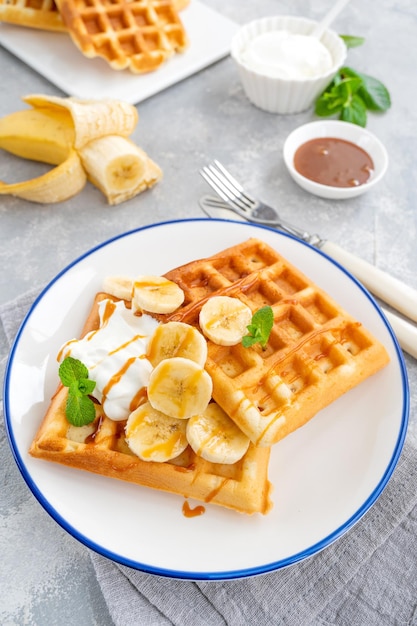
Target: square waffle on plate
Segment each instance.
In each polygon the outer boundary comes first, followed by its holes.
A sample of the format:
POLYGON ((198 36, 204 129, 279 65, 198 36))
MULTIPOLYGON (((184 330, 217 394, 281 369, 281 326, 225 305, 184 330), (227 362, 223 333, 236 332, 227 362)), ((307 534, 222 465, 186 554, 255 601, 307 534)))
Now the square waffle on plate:
MULTIPOLYGON (((272 306, 274 323, 267 347, 219 346, 208 339, 208 356, 205 366, 213 381, 213 398, 252 441, 247 452, 238 463, 226 465, 207 462, 188 448, 174 460, 162 463, 143 461, 131 452, 125 441, 124 422, 115 422, 106 417, 100 404, 96 404, 96 419, 91 425, 80 428, 70 426, 65 416, 66 388, 59 388, 31 447, 31 455, 81 469, 218 504, 246 513, 267 513, 270 508, 268 470, 270 446, 301 426, 334 400, 387 364, 388 355, 383 345, 321 289, 272 248, 260 240, 252 238, 208 258, 194 261, 169 272, 165 276, 180 286, 185 295, 183 304, 172 314, 159 315, 160 322, 180 321, 197 326, 200 309, 212 296, 225 295, 237 298, 249 306, 253 312, 266 305, 272 306)), ((98 303, 109 294, 97 294, 82 335, 99 327, 98 303)))
POLYGON ((166 277, 178 284, 186 294, 182 308, 166 318, 198 325, 199 311, 208 298, 220 295, 236 297, 249 306, 253 312, 265 305, 271 305, 274 315, 274 324, 266 349, 262 349, 259 344, 248 350, 240 344, 229 347, 216 345, 209 340, 206 368, 213 381, 213 398, 257 446, 272 445, 304 424, 330 403, 386 365, 389 359, 385 347, 369 333, 366 328, 344 310, 327 294, 272 248, 258 239, 251 239, 206 259, 193 262, 167 273, 166 277))
MULTIPOLYGON (((270 492, 271 488, 268 478, 268 468, 270 449, 257 447, 251 444, 244 457, 234 464, 223 464, 211 463, 196 455, 189 446, 182 454, 171 461, 162 463, 142 460, 131 452, 125 440, 125 421, 117 422, 106 417, 100 405, 95 403, 96 419, 92 424, 76 428, 67 422, 66 413, 67 388, 60 386, 52 399, 50 406, 30 449, 32 456, 56 462, 61 464, 185 496, 209 503, 218 504, 246 514, 259 513, 266 514, 271 508, 270 492)), ((82 336, 99 327, 98 303, 104 299, 112 298, 109 294, 97 294, 91 311, 87 319, 82 336)))
POLYGON ((174 2, 167 0, 57 0, 57 5, 63 20, 74 43, 87 58, 103 57, 113 69, 120 70, 128 68, 135 73, 143 73, 155 70, 171 56, 186 49, 188 45, 188 38, 174 2))
POLYGON ((56 31, 66 31, 66 28, 54 0, 0 0, 0 21, 27 27, 56 31))
MULTIPOLYGON (((58 10, 55 0, 0 0, 0 21, 26 27, 57 31, 68 31, 58 10)), ((189 4, 190 0, 173 0, 172 3, 177 11, 181 11, 189 4)))

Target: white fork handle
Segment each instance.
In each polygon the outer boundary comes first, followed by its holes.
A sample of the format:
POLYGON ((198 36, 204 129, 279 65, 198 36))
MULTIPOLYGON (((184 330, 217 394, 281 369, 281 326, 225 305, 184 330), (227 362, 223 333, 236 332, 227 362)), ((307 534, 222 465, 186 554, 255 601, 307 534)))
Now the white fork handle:
POLYGON ((413 325, 392 313, 382 308, 383 312, 390 324, 402 349, 417 360, 417 326, 413 325))
POLYGON ((320 245, 320 249, 343 265, 354 275, 376 296, 413 321, 417 321, 417 291, 390 275, 345 250, 336 244, 326 240, 324 243, 320 245))

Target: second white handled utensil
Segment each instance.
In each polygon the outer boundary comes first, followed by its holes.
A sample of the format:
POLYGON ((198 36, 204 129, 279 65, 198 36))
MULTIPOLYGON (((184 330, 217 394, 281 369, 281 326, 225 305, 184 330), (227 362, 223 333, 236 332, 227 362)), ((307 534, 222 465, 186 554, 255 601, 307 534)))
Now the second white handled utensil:
MULTIPOLYGON (((393 330, 402 349, 411 356, 417 359, 417 326, 416 326, 381 307, 382 310, 393 330)), ((220 218, 230 218, 230 214, 233 210, 227 203, 212 196, 203 196, 200 201, 200 205, 206 215, 211 218, 215 217, 220 218)), ((324 251, 331 257, 331 246, 336 244, 332 244, 324 251)), ((251 221, 250 218, 244 218, 240 216, 241 221, 251 221)), ((351 269, 344 265, 360 280, 359 276, 351 269)), ((343 264, 342 254, 338 259, 333 258, 343 264)), ((360 261, 357 257, 353 257, 355 261, 360 261)), ((346 254, 343 250, 341 251, 346 254)))
MULTIPOLYGON (((217 160, 205 167, 199 172, 229 208, 245 219, 252 222, 278 228, 299 238, 323 250, 342 264, 349 270, 376 296, 413 321, 417 321, 417 291, 378 268, 346 251, 336 244, 325 240, 316 234, 311 234, 282 219, 274 208, 259 201, 251 196, 243 188, 217 160)), ((213 209, 218 201, 209 197, 202 200, 207 204, 212 203, 213 209)))
POLYGON ((312 32, 310 36, 320 39, 324 32, 344 8, 350 0, 338 0, 332 7, 329 11, 320 21, 317 25, 312 32))

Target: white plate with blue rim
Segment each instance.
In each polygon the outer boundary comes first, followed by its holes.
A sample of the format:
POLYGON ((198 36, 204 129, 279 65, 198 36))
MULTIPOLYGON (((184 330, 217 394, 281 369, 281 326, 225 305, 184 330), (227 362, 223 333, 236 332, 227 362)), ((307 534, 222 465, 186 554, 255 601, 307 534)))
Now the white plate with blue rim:
POLYGON ((83 544, 114 561, 145 572, 180 579, 203 580, 222 580, 252 576, 289 566, 315 554, 348 532, 381 495, 396 466, 404 442, 408 421, 409 397, 406 371, 400 348, 388 323, 375 301, 353 276, 317 249, 275 230, 242 222, 223 220, 190 219, 157 224, 122 234, 85 253, 56 276, 35 301, 19 330, 10 354, 5 377, 5 420, 10 444, 19 469, 35 497, 57 523, 83 544), (269 477, 274 486, 273 497, 274 505, 269 514, 248 516, 207 503, 204 515, 188 518, 182 512, 182 497, 29 457, 28 450, 45 413, 58 382, 56 354, 65 341, 79 334, 96 292, 100 290, 104 277, 111 274, 162 274, 176 266, 214 253, 251 237, 261 238, 298 267, 370 330, 387 348, 391 361, 386 367, 319 413, 306 425, 275 445, 272 450, 269 477))

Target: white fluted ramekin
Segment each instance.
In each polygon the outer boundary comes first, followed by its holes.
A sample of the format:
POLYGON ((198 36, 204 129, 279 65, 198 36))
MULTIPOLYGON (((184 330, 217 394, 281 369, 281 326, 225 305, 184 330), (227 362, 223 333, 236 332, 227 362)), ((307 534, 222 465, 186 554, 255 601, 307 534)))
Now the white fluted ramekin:
POLYGON ((328 50, 332 56, 333 62, 331 69, 324 74, 316 78, 298 79, 292 80, 288 79, 274 78, 248 68, 242 60, 242 54, 249 42, 259 35, 272 31, 284 30, 295 34, 308 35, 318 23, 310 19, 288 16, 276 16, 259 19, 246 24, 237 32, 232 41, 231 48, 231 55, 237 66, 240 78, 245 92, 250 101, 258 107, 269 112, 283 114, 299 113, 311 107, 316 99, 327 87, 340 67, 345 63, 347 51, 344 41, 333 31, 327 28, 320 41, 328 50))

